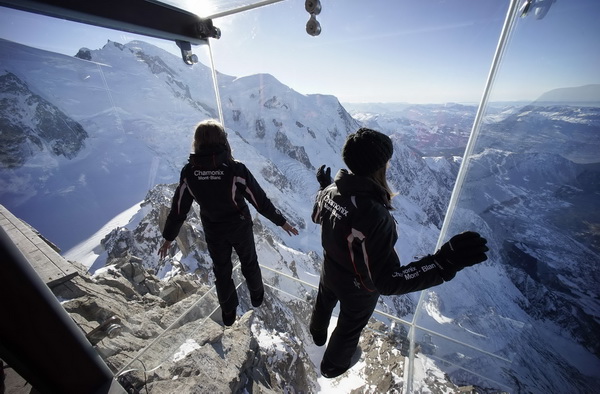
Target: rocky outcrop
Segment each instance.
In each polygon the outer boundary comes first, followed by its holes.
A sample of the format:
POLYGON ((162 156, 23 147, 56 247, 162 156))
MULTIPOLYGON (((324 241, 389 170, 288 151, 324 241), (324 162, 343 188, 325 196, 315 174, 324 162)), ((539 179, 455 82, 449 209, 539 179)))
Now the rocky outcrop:
POLYGON ((303 164, 307 168, 314 171, 314 166, 312 165, 308 156, 303 146, 294 146, 289 140, 286 134, 279 131, 277 131, 275 135, 275 146, 277 149, 291 158, 303 164))
POLYGON ((72 159, 84 148, 84 141, 89 136, 81 125, 69 117, 58 108, 30 90, 27 84, 15 75, 9 72, 0 76, 0 166, 6 168, 19 168, 30 158, 41 152, 45 151, 52 156, 62 156, 68 159, 72 159))
POLYGON ((257 341, 252 334, 251 327, 256 316, 251 312, 247 312, 232 328, 224 329, 212 320, 207 321, 202 330, 198 330, 193 337, 187 339, 186 344, 195 350, 187 354, 180 354, 163 364, 161 368, 149 377, 146 386, 150 393, 160 393, 173 392, 190 393, 245 392, 278 393, 283 391, 272 378, 264 356, 257 341))
MULTIPOLYGON (((108 252, 106 264, 92 275, 76 262, 71 262, 79 274, 70 280, 52 288, 56 297, 129 393, 243 393, 306 393, 323 391, 322 383, 341 388, 347 380, 364 383, 352 393, 397 392, 402 390, 406 331, 397 335, 384 324, 373 320, 364 331, 360 342, 363 352, 359 363, 348 373, 325 383, 318 370, 319 354, 325 349, 315 347, 307 330, 314 294, 306 291, 293 290, 286 281, 270 281, 262 307, 252 309, 242 278, 236 275, 235 281, 242 284, 239 289, 240 302, 238 320, 230 327, 223 327, 212 282, 200 279, 193 273, 174 273, 161 280, 137 257, 122 245, 108 252)), ((442 388, 456 388, 439 378, 435 383, 442 388)))
MULTIPOLYGON (((94 340, 97 350, 116 374, 144 350, 144 354, 131 364, 132 372, 123 374, 121 378, 123 384, 139 388, 145 385, 150 393, 180 392, 191 393, 238 392, 254 388, 255 392, 271 392, 273 385, 267 365, 251 329, 256 317, 252 311, 247 312, 230 328, 224 328, 219 321, 219 313, 210 314, 216 309, 214 297, 208 290, 209 286, 191 279, 189 275, 176 277, 162 282, 145 270, 135 257, 130 256, 112 260, 110 265, 92 277, 83 271, 71 281, 54 289, 56 296, 60 298, 64 307, 87 335, 112 318, 119 327, 112 335, 107 332, 94 340)), ((277 389, 272 392, 282 392, 277 389)))

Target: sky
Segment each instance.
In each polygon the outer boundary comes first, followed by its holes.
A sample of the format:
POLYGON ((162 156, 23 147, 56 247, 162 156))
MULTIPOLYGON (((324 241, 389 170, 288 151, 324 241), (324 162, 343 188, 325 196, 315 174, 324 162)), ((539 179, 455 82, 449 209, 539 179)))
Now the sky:
MULTIPOLYGON (((497 0, 360 1, 354 0, 322 0, 322 12, 316 17, 323 31, 316 38, 306 33, 305 27, 309 17, 302 0, 288 0, 237 14, 214 19, 214 24, 222 30, 222 38, 210 42, 216 66, 220 72, 237 77, 259 73, 268 73, 302 94, 332 94, 343 102, 476 103, 481 101, 510 2, 497 0)), ((532 15, 517 19, 495 79, 491 99, 499 101, 534 100, 542 94, 553 89, 600 83, 600 26, 596 19, 600 12, 600 2, 596 0, 556 0, 545 18, 538 20, 532 15)), ((108 39, 122 43, 141 38, 177 54, 179 50, 172 42, 141 37, 125 32, 112 31, 30 14, 0 7, 0 37, 37 47, 72 55, 81 47, 100 49, 108 39)), ((194 47, 202 62, 209 62, 204 48, 194 47)))

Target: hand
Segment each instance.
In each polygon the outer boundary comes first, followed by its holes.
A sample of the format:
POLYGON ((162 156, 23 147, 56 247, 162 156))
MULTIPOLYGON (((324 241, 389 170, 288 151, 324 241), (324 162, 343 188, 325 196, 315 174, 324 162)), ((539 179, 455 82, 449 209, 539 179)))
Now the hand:
POLYGON ((488 259, 485 253, 490 249, 486 246, 487 240, 479 235, 477 232, 468 231, 454 236, 439 249, 433 256, 435 262, 442 271, 442 276, 446 281, 452 279, 456 273, 465 267, 480 263, 488 259))
POLYGON ((291 226, 287 221, 281 226, 290 236, 294 235, 298 235, 299 234, 298 230, 295 227, 291 226))
POLYGON ((318 181, 320 185, 320 189, 323 189, 328 186, 332 183, 331 174, 331 168, 329 167, 326 168, 326 165, 322 165, 317 171, 316 175, 317 181, 318 181))
POLYGON ((172 241, 165 240, 164 242, 158 251, 159 258, 162 259, 166 257, 168 253, 168 251, 171 245, 172 241))

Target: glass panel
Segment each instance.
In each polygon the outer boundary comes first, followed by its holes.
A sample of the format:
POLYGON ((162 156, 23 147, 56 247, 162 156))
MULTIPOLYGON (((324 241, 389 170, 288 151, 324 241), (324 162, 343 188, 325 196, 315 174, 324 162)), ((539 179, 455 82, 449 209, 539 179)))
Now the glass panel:
POLYGON ((441 342, 435 356, 448 363, 439 364, 455 383, 466 383, 512 392, 595 392, 600 366, 596 344, 598 325, 595 316, 600 307, 596 289, 599 283, 598 248, 598 163, 600 159, 600 92, 597 51, 588 51, 600 31, 589 13, 598 11, 593 3, 557 3, 546 13, 549 2, 533 2, 536 6, 524 17, 515 19, 514 28, 486 104, 482 109, 481 124, 474 126, 478 134, 463 164, 464 181, 455 188, 456 203, 448 213, 443 241, 463 230, 477 230, 489 240, 489 261, 461 272, 449 283, 426 292, 421 301, 417 325, 447 336, 485 352, 457 350, 455 343, 441 342), (521 100, 532 95, 534 100, 521 100))
MULTIPOLYGON (((125 335, 100 339, 96 347, 112 369, 142 385, 151 371, 157 384, 171 381, 181 361, 215 332, 224 333, 215 299, 211 266, 197 207, 192 211, 170 258, 161 262, 156 255, 175 182, 188 156, 193 125, 205 118, 222 116, 235 157, 247 165, 273 202, 302 234, 292 238, 253 210, 256 243, 268 297, 251 326, 261 352, 276 376, 299 377, 290 385, 295 391, 324 392, 340 388, 318 374, 324 349, 313 345, 307 328, 322 261, 319 227, 309 220, 317 185, 313 174, 320 164, 345 169, 340 152, 347 134, 364 125, 390 134, 396 149, 388 173, 392 188, 400 193, 394 201, 399 238, 396 248, 404 265, 433 252, 474 118, 480 121, 463 162, 464 183, 460 183, 443 229, 444 238, 469 228, 479 231, 490 241, 490 260, 460 272, 454 280, 424 293, 383 298, 362 337, 364 357, 343 381, 350 389, 378 388, 374 391, 455 391, 469 385, 507 392, 594 392, 600 366, 597 358, 598 211, 598 68, 596 4, 557 2, 543 18, 545 1, 537 1, 525 18, 517 18, 492 87, 481 109, 477 110, 508 4, 501 2, 479 2, 460 7, 451 2, 371 2, 368 7, 354 2, 328 2, 322 15, 323 33, 317 38, 306 35, 307 14, 298 0, 214 20, 224 36, 210 42, 215 55, 222 103, 216 103, 209 47, 192 47, 200 62, 191 67, 184 64, 176 44, 23 13, 2 8, 0 14, 1 103, 16 132, 1 135, 17 148, 3 151, 0 202, 59 246, 68 259, 80 262, 95 275, 89 283, 127 288, 113 278, 123 268, 100 269, 117 261, 133 270, 142 267, 156 278, 154 291, 124 299, 124 309, 106 311, 101 305, 106 295, 92 297, 87 319, 74 313, 76 321, 89 332, 110 312, 124 318, 125 335), (161 304, 169 299, 168 286, 178 274, 193 279, 192 294, 159 312, 138 312, 136 301, 161 304)), ((243 279, 235 270, 243 314, 251 309, 243 279)), ((248 3, 232 1, 211 12, 223 12, 248 3)), ((60 299, 69 311, 77 308, 67 297, 60 299)))
POLYGON ((483 356, 481 350, 466 344, 458 342, 451 338, 441 336, 435 333, 416 329, 416 351, 414 373, 416 377, 428 373, 427 368, 433 368, 436 372, 446 374, 450 377, 449 381, 444 379, 432 384, 431 381, 416 379, 413 388, 413 392, 419 392, 436 384, 450 388, 455 391, 470 386, 490 390, 490 392, 514 392, 514 387, 506 383, 502 373, 512 368, 510 360, 490 354, 483 356))
MULTIPOLYGON (((195 293, 178 304, 174 312, 154 317, 151 323, 138 315, 138 297, 147 297, 146 302, 176 302, 182 289, 167 283, 178 270, 190 269, 200 279, 210 279, 210 267, 202 271, 202 256, 192 262, 177 257, 157 266, 156 245, 161 239, 159 225, 148 228, 143 216, 131 228, 140 225, 145 235, 130 237, 134 233, 125 227, 136 213, 145 212, 141 204, 151 188, 158 184, 155 197, 168 207, 174 189, 168 189, 169 196, 160 200, 160 191, 177 180, 179 172, 189 153, 194 124, 202 119, 218 117, 208 46, 194 46, 193 51, 200 61, 192 66, 185 64, 175 43, 22 12, 0 7, 0 97, 1 107, 0 137, 2 141, 0 203, 33 227, 60 249, 69 260, 79 263, 96 276, 52 289, 115 374, 126 366, 144 371, 156 368, 173 355, 218 308, 213 287, 193 283, 182 293, 195 293), (137 258, 114 265, 118 256, 140 256, 143 248, 150 250, 150 259, 137 258), (124 264, 130 272, 129 283, 114 281, 124 264), (153 273, 165 280, 154 282, 153 273), (114 243, 105 238, 112 231, 114 243), (104 286, 100 293, 95 285, 104 286)), ((158 207, 148 214, 156 219, 161 215, 158 207)))
MULTIPOLYGON (((2 8, 2 37, 9 41, 2 41, 2 65, 5 78, 14 78, 13 87, 28 90, 34 103, 47 111, 30 121, 40 123, 40 128, 31 130, 28 124, 30 115, 23 108, 18 112, 23 120, 12 119, 15 128, 22 133, 6 160, 11 162, 2 177, 2 202, 17 216, 48 236, 64 253, 93 235, 116 216, 144 199, 150 185, 175 181, 181 165, 189 150, 189 129, 201 118, 218 116, 207 47, 194 47, 201 62, 193 66, 197 77, 182 81, 180 73, 188 73, 191 68, 182 62, 176 43, 127 34, 2 8), (84 40, 66 38, 93 36, 99 48, 79 46, 84 40), (61 134, 61 122, 65 122, 73 134, 65 136, 61 134), (151 77, 141 81, 135 76, 150 70, 151 77), (166 95, 176 95, 180 100, 165 100, 166 95), (60 111, 60 120, 51 119, 55 111, 60 111), (14 42, 45 50, 32 49, 14 42), (112 153, 118 150, 123 152, 117 156, 112 153), (58 35, 48 36, 49 30, 58 35), (159 47, 169 48, 170 53, 159 47)), ((9 100, 16 106, 20 98, 16 95, 9 100)))

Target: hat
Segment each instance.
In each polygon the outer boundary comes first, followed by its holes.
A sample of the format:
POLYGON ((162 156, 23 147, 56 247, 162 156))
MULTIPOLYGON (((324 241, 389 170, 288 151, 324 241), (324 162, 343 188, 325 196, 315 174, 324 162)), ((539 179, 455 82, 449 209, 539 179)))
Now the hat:
POLYGON ((391 159, 393 152, 393 147, 391 139, 387 136, 377 131, 366 128, 360 128, 357 132, 348 135, 342 153, 342 158, 348 167, 354 174, 363 176, 372 174, 385 165, 391 159))

